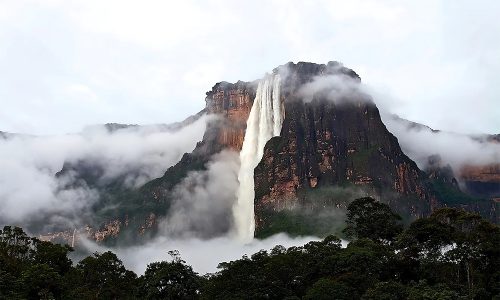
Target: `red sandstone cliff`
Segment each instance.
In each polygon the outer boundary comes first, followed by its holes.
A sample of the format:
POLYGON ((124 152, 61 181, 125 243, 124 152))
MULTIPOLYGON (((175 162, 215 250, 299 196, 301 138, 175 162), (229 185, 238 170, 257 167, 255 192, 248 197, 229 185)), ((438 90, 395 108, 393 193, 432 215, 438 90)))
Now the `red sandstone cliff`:
POLYGON ((220 130, 217 137, 217 141, 223 146, 237 151, 241 150, 245 133, 246 124, 255 96, 256 83, 250 83, 239 81, 234 84, 223 82, 218 83, 213 87, 211 91, 207 92, 206 103, 206 109, 207 113, 216 114, 223 116, 223 121, 220 125, 220 130))
POLYGON ((467 165, 463 167, 460 171, 460 178, 467 181, 489 182, 493 183, 494 182, 500 182, 500 163, 495 164, 483 165, 467 165))
MULTIPOLYGON (((299 89, 305 84, 314 80, 318 76, 342 76, 353 84, 360 81, 356 73, 335 63, 324 65, 305 63, 282 65, 288 75, 281 86, 284 92, 286 116, 280 136, 272 139, 266 145, 263 158, 255 170, 255 206, 257 230, 268 225, 273 214, 285 210, 306 209, 314 211, 345 204, 345 199, 336 199, 335 195, 318 197, 319 191, 332 186, 341 186, 351 189, 358 189, 376 196, 383 196, 396 211, 415 217, 428 214, 437 204, 426 182, 427 176, 402 151, 396 139, 386 128, 382 122, 377 108, 370 98, 357 92, 332 98, 331 93, 316 93, 311 101, 305 101, 299 89)), ((279 67, 275 72, 282 72, 279 67)))

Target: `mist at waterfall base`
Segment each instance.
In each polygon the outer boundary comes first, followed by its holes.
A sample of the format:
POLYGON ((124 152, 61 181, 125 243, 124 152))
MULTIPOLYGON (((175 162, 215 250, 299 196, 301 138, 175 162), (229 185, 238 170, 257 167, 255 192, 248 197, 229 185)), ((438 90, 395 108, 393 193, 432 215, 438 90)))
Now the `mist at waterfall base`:
POLYGON ((268 251, 277 245, 281 245, 287 247, 303 245, 311 241, 320 239, 315 237, 302 237, 292 238, 287 235, 282 233, 270 237, 262 240, 254 239, 247 243, 243 243, 239 240, 231 236, 224 236, 207 240, 192 238, 173 239, 169 237, 163 236, 154 239, 145 244, 127 247, 117 248, 107 248, 89 241, 84 241, 84 246, 91 252, 102 252, 110 250, 117 254, 127 268, 139 274, 143 274, 148 264, 160 261, 170 261, 171 258, 167 251, 174 250, 178 250, 182 259, 196 271, 200 274, 212 273, 217 271, 217 267, 219 263, 232 261, 240 258, 244 255, 251 255, 263 249, 268 251))
POLYGON ((160 225, 160 235, 144 244, 124 247, 116 247, 108 248, 88 240, 83 240, 83 245, 89 253, 97 251, 101 252, 109 250, 115 252, 128 268, 139 274, 143 273, 149 263, 171 259, 167 251, 178 250, 182 258, 200 274, 216 272, 218 263, 238 259, 245 255, 250 255, 263 249, 268 251, 278 245, 287 247, 303 245, 313 240, 320 240, 316 237, 298 237, 294 238, 282 233, 261 240, 253 238, 255 229, 253 204, 254 200, 254 184, 253 179, 254 169, 262 157, 265 144, 271 137, 279 135, 284 116, 283 106, 281 102, 280 87, 281 79, 279 75, 267 75, 258 85, 256 96, 249 117, 242 150, 239 154, 233 151, 224 151, 213 156, 207 166, 207 170, 191 172, 173 191, 175 195, 171 209, 160 225), (227 233, 217 235, 221 230, 227 233))
MULTIPOLYGON (((313 240, 320 240, 316 237, 299 237, 293 238, 283 233, 262 240, 250 238, 244 241, 238 235, 234 222, 226 233, 221 235, 219 230, 226 227, 229 217, 232 222, 232 208, 237 200, 239 161, 238 153, 230 151, 224 151, 213 156, 211 160, 207 165, 207 170, 192 172, 176 187, 175 192, 176 196, 169 213, 159 226, 160 233, 154 238, 143 244, 119 247, 107 247, 89 240, 82 240, 82 245, 86 250, 87 255, 96 251, 101 253, 108 250, 117 254, 127 268, 139 274, 143 274, 149 263, 172 259, 167 251, 178 250, 183 260, 197 272, 203 274, 216 272, 219 263, 238 259, 245 255, 251 255, 263 249, 269 250, 278 245, 287 247, 303 245, 313 240), (210 238, 202 238, 211 235, 218 231, 220 235, 210 238)), ((84 257, 74 257, 75 262, 84 257)))

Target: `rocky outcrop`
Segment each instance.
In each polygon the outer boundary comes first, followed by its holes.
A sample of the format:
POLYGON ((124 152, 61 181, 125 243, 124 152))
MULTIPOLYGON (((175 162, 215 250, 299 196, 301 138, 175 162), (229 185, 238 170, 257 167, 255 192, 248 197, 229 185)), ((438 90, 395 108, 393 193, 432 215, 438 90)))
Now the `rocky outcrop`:
MULTIPOLYGON (((180 161, 165 172, 163 176, 147 183, 135 193, 134 202, 141 203, 143 207, 151 207, 150 213, 154 213, 155 221, 143 223, 139 230, 142 234, 155 230, 158 224, 157 219, 165 216, 170 208, 175 187, 191 172, 206 170, 208 163, 213 155, 227 149, 240 151, 243 143, 247 121, 255 96, 257 82, 247 82, 239 81, 235 84, 224 82, 217 83, 210 91, 206 93, 204 113, 218 115, 215 119, 207 124, 207 128, 203 138, 196 146, 193 152, 184 154, 180 161)), ((220 220, 222 231, 228 230, 232 220, 220 220)), ((151 215, 142 215, 146 218, 151 215)))
MULTIPOLYGON (((478 213, 494 222, 500 223, 500 214, 497 213, 500 209, 497 199, 500 198, 500 154, 497 154, 495 163, 495 148, 500 150, 497 145, 500 141, 500 135, 489 135, 483 134, 469 135, 436 130, 422 124, 414 122, 392 115, 390 119, 391 123, 399 124, 395 128, 401 127, 409 131, 428 133, 437 137, 441 136, 449 141, 449 147, 462 147, 462 142, 473 144, 479 149, 484 148, 486 156, 476 160, 469 155, 468 163, 456 161, 456 148, 450 156, 455 157, 453 161, 439 148, 431 148, 434 143, 430 143, 426 153, 441 152, 442 157, 432 154, 424 164, 422 153, 417 153, 412 150, 411 143, 402 146, 419 159, 429 177, 433 189, 444 206, 455 206, 478 213), (443 161, 448 161, 452 166, 444 164, 443 161), (490 163, 481 162, 487 158, 490 163), (454 140, 455 144, 451 144, 454 140)), ((403 130, 398 134, 406 134, 403 130)))
POLYGON ((463 180, 470 181, 491 182, 495 182, 500 183, 500 163, 495 164, 483 165, 467 165, 463 167, 460 171, 460 176, 463 180))
POLYGON ((320 209, 325 207, 325 203, 320 201, 316 202, 313 191, 323 187, 340 186, 363 189, 365 192, 377 195, 388 194, 398 194, 389 201, 391 206, 400 212, 409 213, 415 217, 428 214, 437 204, 426 182, 427 176, 402 152, 397 140, 386 128, 382 122, 377 108, 370 98, 357 91, 352 91, 346 94, 331 92, 319 92, 314 94, 311 99, 305 99, 301 87, 315 80, 322 82, 318 77, 333 76, 341 76, 341 80, 354 85, 360 80, 356 73, 335 63, 324 65, 305 63, 284 65, 274 72, 287 72, 288 76, 283 84, 285 109, 285 118, 280 136, 270 140, 265 148, 263 159, 255 170, 255 184, 256 196, 255 200, 256 222, 258 226, 265 226, 266 221, 263 215, 268 215, 270 211, 278 212, 284 209, 298 207, 312 209, 320 209), (419 198, 411 204, 403 198, 419 198))
POLYGON ((39 235, 38 238, 43 241, 47 241, 61 243, 67 244, 71 246, 74 246, 75 242, 73 237, 77 237, 77 231, 75 230, 68 230, 64 231, 56 232, 51 232, 39 235))
MULTIPOLYGON (((500 157, 498 157, 497 163, 483 164, 474 165, 470 164, 463 166, 459 171, 459 179, 463 184, 463 190, 472 196, 486 198, 490 200, 489 206, 483 205, 482 211, 489 210, 490 214, 490 218, 493 222, 500 223, 500 157)), ((482 136, 480 140, 484 143, 489 143, 500 144, 500 134, 492 135, 482 136)))
POLYGON ((455 190, 459 190, 459 184, 452 169, 450 165, 443 165, 442 158, 438 155, 433 155, 428 158, 427 167, 425 171, 428 175, 429 178, 452 186, 455 190))
POLYGON ((462 182, 464 182, 465 188, 466 191, 473 195, 480 196, 495 198, 500 198, 500 163, 495 164, 483 165, 473 166, 475 165, 467 165, 462 168, 459 175, 462 182))
POLYGON ((434 155, 429 157, 426 170, 425 171, 428 175, 433 191, 436 196, 444 206, 457 207, 464 209, 468 211, 475 212, 479 214, 493 222, 499 222, 497 213, 498 205, 483 193, 472 193, 467 187, 468 182, 462 179, 458 180, 453 170, 450 165, 445 165, 442 161, 441 157, 437 155, 434 155))
MULTIPOLYGON (((500 157, 497 157, 497 162, 486 164, 473 164, 473 163, 465 165, 459 170, 458 176, 460 181, 463 182, 465 189, 471 195, 494 198, 500 198, 500 157)), ((495 135, 489 135, 473 136, 472 138, 484 144, 500 144, 500 134, 495 135)))
MULTIPOLYGON (((500 197, 500 157, 497 156, 496 163, 492 156, 489 163, 484 163, 471 161, 463 165, 459 165, 455 161, 454 169, 456 173, 452 175, 457 183, 464 192, 472 196, 492 198, 500 197)), ((433 129, 425 125, 401 118, 396 115, 389 116, 392 120, 401 124, 409 130, 422 131, 426 131, 434 134, 443 133, 455 136, 461 138, 465 138, 477 143, 481 146, 485 146, 485 148, 492 148, 496 145, 500 145, 500 134, 492 135, 480 134, 482 135, 468 135, 441 131, 433 129)), ((433 174, 436 170, 442 172, 446 167, 448 175, 453 172, 450 167, 442 165, 441 157, 433 154, 430 158, 425 170, 433 178, 433 174)), ((455 146, 460 148, 460 143, 455 146)))
POLYGON ((256 82, 249 83, 247 82, 239 81, 233 84, 226 82, 221 82, 216 84, 211 91, 207 92, 206 103, 206 109, 207 113, 216 114, 222 116, 222 118, 216 140, 223 146, 237 151, 241 150, 245 133, 246 123, 255 97, 256 89, 256 82))

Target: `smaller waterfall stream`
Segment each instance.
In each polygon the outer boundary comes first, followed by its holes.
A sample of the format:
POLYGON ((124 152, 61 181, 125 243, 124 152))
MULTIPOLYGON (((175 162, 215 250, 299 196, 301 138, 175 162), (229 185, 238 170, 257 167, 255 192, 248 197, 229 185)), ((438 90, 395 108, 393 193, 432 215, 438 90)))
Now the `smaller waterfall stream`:
POLYGON ((234 218, 238 237, 244 241, 249 241, 253 238, 255 229, 254 210, 254 170, 262 158, 265 145, 269 139, 280 134, 284 116, 284 112, 283 105, 280 98, 280 88, 281 80, 278 74, 267 76, 259 82, 255 98, 247 122, 247 126, 243 144, 240 154, 240 160, 241 164, 238 179, 240 183, 237 195, 238 200, 233 209, 234 218))

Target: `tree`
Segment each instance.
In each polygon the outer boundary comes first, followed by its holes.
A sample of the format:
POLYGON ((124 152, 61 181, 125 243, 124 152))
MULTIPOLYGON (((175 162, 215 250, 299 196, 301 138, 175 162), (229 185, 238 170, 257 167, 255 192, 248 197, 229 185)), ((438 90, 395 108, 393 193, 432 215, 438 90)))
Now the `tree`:
MULTIPOLYGON (((412 271, 405 274, 412 280, 426 280, 429 284, 444 283, 451 287, 467 294, 469 298, 490 298, 500 292, 498 281, 498 271, 500 267, 500 230, 498 226, 490 223, 475 214, 458 209, 448 208, 442 208, 434 212, 431 216, 414 221, 399 238, 397 245, 402 266, 413 266, 412 271)), ((399 267, 400 271, 405 268, 399 267)))
POLYGON ((407 299, 408 295, 407 288, 406 286, 398 282, 392 281, 387 282, 380 282, 370 289, 366 291, 366 292, 362 297, 363 300, 403 300, 407 299))
POLYGON ((411 286, 408 290, 408 295, 407 299, 412 300, 450 300, 459 299, 458 294, 454 291, 450 290, 449 287, 443 284, 439 284, 434 286, 430 286, 424 281, 422 281, 417 284, 411 286))
POLYGON ((413 222, 398 239, 398 247, 403 250, 403 254, 409 258, 421 260, 438 260, 443 254, 442 249, 452 244, 454 229, 447 224, 444 224, 433 218, 422 218, 413 222))
POLYGON ((0 299, 14 299, 19 298, 16 293, 20 290, 19 286, 19 282, 15 279, 18 279, 14 275, 2 269, 4 265, 1 260, 0 262, 0 299))
POLYGON ((42 263, 49 266, 62 275, 69 271, 72 266, 72 261, 67 257, 69 252, 74 251, 71 247, 67 245, 63 245, 55 244, 46 241, 42 241, 35 239, 34 242, 34 248, 32 256, 34 261, 38 263, 42 263))
POLYGON ((321 241, 312 241, 303 246, 290 247, 276 246, 270 251, 262 250, 234 261, 221 263, 218 272, 201 277, 181 259, 177 251, 170 252, 173 260, 153 263, 148 266, 145 274, 138 280, 134 273, 126 269, 116 255, 110 252, 96 253, 82 260, 74 268, 68 256, 70 247, 40 241, 27 236, 20 228, 6 227, 0 233, 0 299, 235 299, 413 299, 499 299, 500 293, 500 227, 467 212, 448 208, 437 210, 430 216, 415 221, 403 232, 394 238, 399 229, 399 218, 386 207, 372 199, 357 199, 349 208, 349 229, 356 238, 343 248, 338 238, 330 235, 321 241))
POLYGON ((124 267, 122 261, 113 253, 109 251, 101 254, 96 252, 94 255, 83 259, 77 264, 76 268, 79 274, 79 278, 81 287, 79 293, 87 294, 92 299, 134 299, 136 292, 137 278, 135 274, 124 267))
POLYGON ((10 260, 25 261, 30 260, 31 251, 33 248, 33 239, 26 235, 26 234, 21 228, 17 227, 5 226, 0 232, 0 243, 1 255, 7 256, 10 260))
POLYGON ((366 238, 385 243, 392 243, 397 235, 402 231, 401 217, 393 212, 388 205, 377 201, 370 197, 366 197, 357 199, 350 203, 347 209, 347 226, 343 231, 349 238, 366 238))
POLYGON ((30 265, 22 272, 20 280, 23 287, 22 292, 23 298, 30 299, 49 299, 60 298, 61 291, 62 287, 60 274, 52 268, 46 264, 35 263, 35 264, 30 265))
POLYGON ((169 251, 169 253, 172 257, 172 261, 168 262, 167 261, 157 262, 149 264, 145 272, 144 276, 141 277, 142 282, 141 291, 141 296, 147 299, 196 299, 199 297, 201 286, 201 279, 196 272, 181 259, 177 251, 169 251))
MULTIPOLYGON (((444 208, 433 213, 430 218, 447 225, 453 228, 452 241, 452 247, 444 255, 446 260, 457 265, 458 271, 463 268, 468 294, 470 298, 490 298, 492 294, 498 294, 493 278, 500 267, 500 228, 482 219, 479 215, 461 210, 456 209, 444 208)), ((460 276, 456 279, 460 280, 460 276)))
POLYGON ((312 300, 328 300, 333 299, 346 300, 356 298, 356 291, 347 285, 341 282, 335 281, 329 278, 322 278, 317 281, 307 292, 307 293, 303 299, 312 300))

